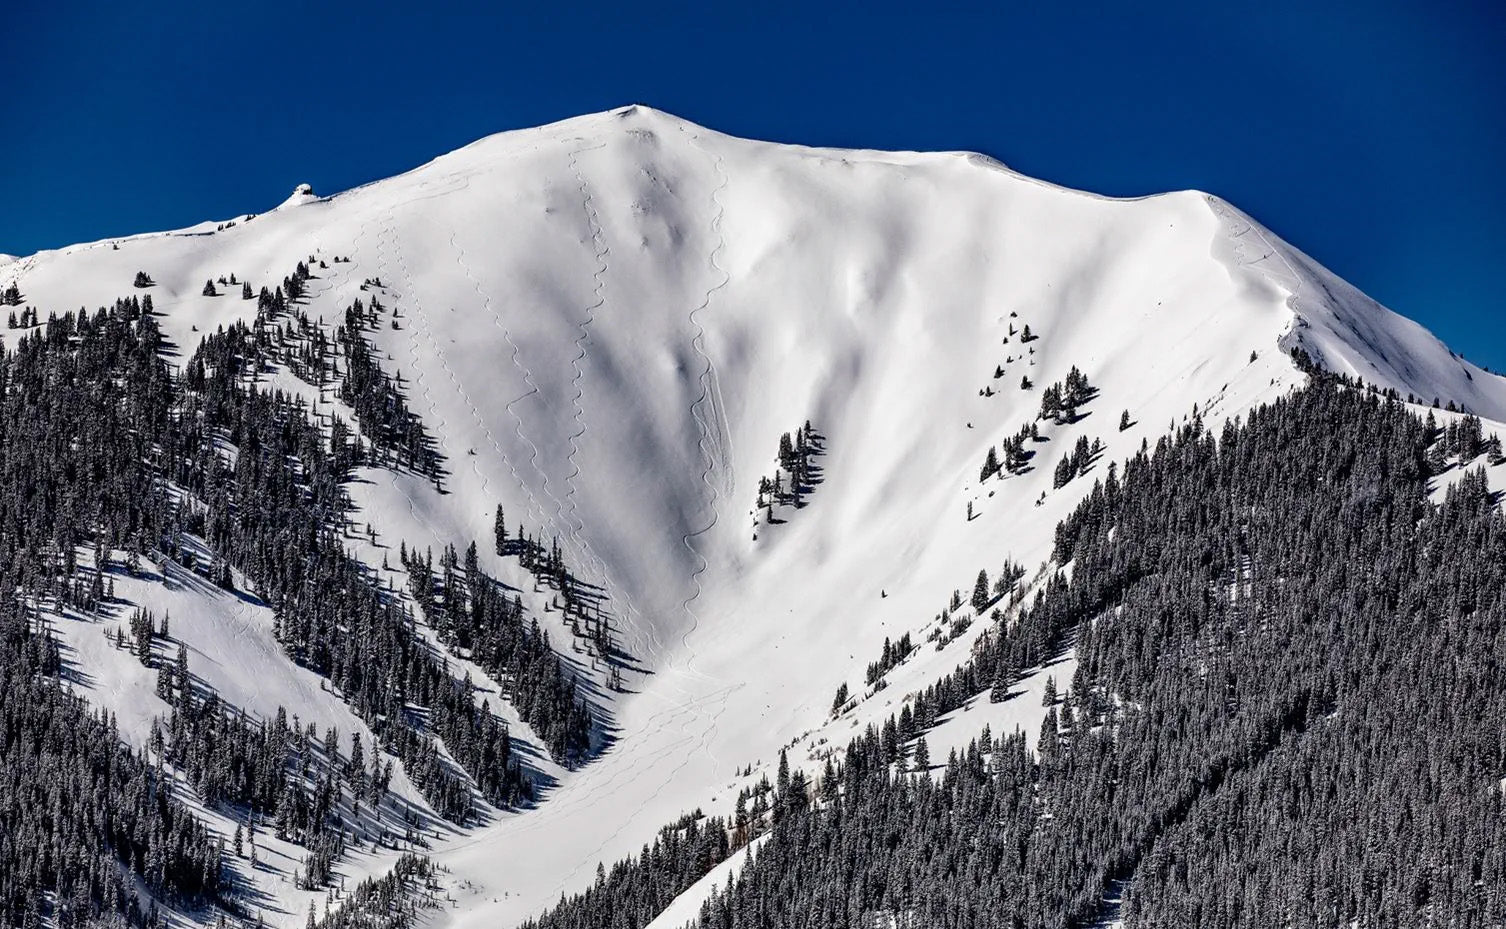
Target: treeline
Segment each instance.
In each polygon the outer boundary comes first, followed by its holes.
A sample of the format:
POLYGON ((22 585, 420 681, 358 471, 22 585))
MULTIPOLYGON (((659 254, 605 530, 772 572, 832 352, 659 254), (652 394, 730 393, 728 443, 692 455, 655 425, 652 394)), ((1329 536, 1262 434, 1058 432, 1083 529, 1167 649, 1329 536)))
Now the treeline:
MULTIPOLYGON (((1084 926, 1119 914, 1128 927, 1319 925, 1488 928, 1506 920, 1506 846, 1499 841, 1506 759, 1506 676, 1506 518, 1479 471, 1462 475, 1439 506, 1429 502, 1430 457, 1447 434, 1398 401, 1325 376, 1214 435, 1195 421, 1107 473, 1056 534, 1056 561, 1073 569, 1050 578, 1015 620, 995 626, 970 662, 916 700, 909 720, 869 730, 849 747, 843 762, 791 803, 749 865, 700 911, 703 928, 894 925, 970 929, 1084 926), (1049 710, 1036 745, 986 735, 949 759, 939 777, 904 776, 899 769, 923 766, 924 731, 939 712, 992 685, 996 691, 1071 645, 1079 669, 1049 710)), ((618 883, 629 899, 656 879, 640 865, 618 883)), ((580 898, 540 921, 541 928, 590 925, 571 915, 580 898)))
POLYGON ((1058 425, 1075 422, 1079 417, 1079 408, 1097 396, 1098 391, 1090 383, 1087 377, 1074 364, 1063 381, 1050 384, 1043 391, 1038 419, 1050 421, 1058 425))
POLYGON ((1081 474, 1085 473, 1102 454, 1103 449, 1102 442, 1095 438, 1090 445, 1086 436, 1079 436, 1072 450, 1060 459, 1053 473, 1053 489, 1059 489, 1081 474))

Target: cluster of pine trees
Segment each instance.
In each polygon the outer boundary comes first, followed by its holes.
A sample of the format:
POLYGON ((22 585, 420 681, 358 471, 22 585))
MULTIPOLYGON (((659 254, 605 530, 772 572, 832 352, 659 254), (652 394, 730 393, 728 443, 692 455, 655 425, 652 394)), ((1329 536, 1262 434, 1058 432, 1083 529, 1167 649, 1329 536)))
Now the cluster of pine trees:
POLYGON ((1053 489, 1059 489, 1081 474, 1087 471, 1101 455, 1103 450, 1102 442, 1095 438, 1090 444, 1086 436, 1079 436, 1073 448, 1059 460, 1053 474, 1053 489))
MULTIPOLYGON (((790 789, 770 836, 734 882, 713 894, 700 913, 701 927, 910 925, 962 929, 1085 925, 1112 916, 1122 890, 1124 924, 1136 927, 1316 925, 1491 927, 1506 921, 1506 845, 1499 841, 1506 762, 1506 675, 1506 517, 1480 471, 1462 474, 1439 505, 1429 502, 1430 458, 1447 434, 1399 402, 1330 376, 1212 434, 1196 420, 1107 474, 1057 532, 1055 560, 1073 570, 1056 573, 1014 619, 998 622, 970 662, 914 700, 915 711, 862 734, 813 786, 790 789), (1019 670, 1037 667, 1071 643, 1079 669, 1050 709, 1036 745, 984 733, 932 778, 901 773, 922 765, 923 733, 939 713, 989 686, 1006 689, 1019 670)), ((654 896, 669 867, 626 863, 615 892, 624 900, 654 896)), ((577 898, 539 921, 541 928, 587 926, 577 898)))
POLYGON ((342 906, 326 914, 323 919, 316 919, 311 902, 306 929, 414 929, 419 923, 421 912, 439 907, 437 896, 439 870, 431 860, 423 856, 410 853, 400 857, 392 869, 384 876, 364 879, 350 894, 342 906))
POLYGON ((436 573, 430 553, 421 556, 403 546, 400 554, 414 598, 442 642, 462 651, 508 689, 508 696, 520 715, 543 738, 555 760, 571 763, 583 760, 591 751, 591 713, 572 676, 566 673, 537 620, 525 621, 524 607, 516 594, 510 601, 499 583, 481 571, 475 542, 469 544, 462 563, 453 546, 446 547, 436 573))
POLYGON ((895 667, 911 654, 915 647, 912 643, 910 634, 906 632, 893 644, 888 637, 885 638, 879 659, 868 664, 865 674, 865 682, 870 686, 878 684, 887 672, 895 667))
POLYGON ((825 452, 825 439, 814 431, 809 421, 797 428, 793 437, 787 432, 781 435, 777 456, 777 466, 772 477, 760 476, 756 507, 764 511, 764 522, 771 524, 775 521, 775 507, 784 506, 802 507, 806 496, 821 479, 821 470, 812 460, 825 452))
POLYGON ((1044 389, 1042 393, 1041 408, 1038 418, 1058 424, 1072 423, 1078 419, 1079 409, 1097 395, 1097 389, 1091 386, 1087 377, 1074 364, 1063 382, 1055 382, 1044 389))
POLYGON ((442 458, 418 416, 408 408, 403 398, 401 382, 393 380, 383 369, 364 334, 365 329, 374 328, 383 308, 377 296, 372 294, 369 306, 357 298, 346 311, 344 324, 336 330, 335 341, 345 356, 346 372, 340 382, 340 399, 352 408, 364 434, 379 450, 378 464, 394 463, 410 468, 437 481, 442 474, 442 458))
POLYGON ((991 446, 986 454, 985 461, 980 470, 980 483, 999 473, 1019 474, 1027 470, 1029 461, 1035 456, 1035 451, 1026 445, 1042 441, 1037 422, 1033 421, 1024 425, 1013 435, 1005 438, 1001 444, 1002 456, 991 446))
POLYGON ((1442 430, 1439 441, 1430 450, 1430 465, 1437 473, 1446 469, 1450 459, 1462 465, 1468 464, 1482 455, 1487 455, 1490 465, 1499 464, 1503 459, 1501 438, 1495 435, 1485 436, 1480 418, 1473 415, 1466 415, 1450 422, 1442 430))
POLYGON ((8 314, 7 325, 8 329, 36 327, 39 323, 36 307, 28 306, 21 311, 19 320, 14 310, 8 314))

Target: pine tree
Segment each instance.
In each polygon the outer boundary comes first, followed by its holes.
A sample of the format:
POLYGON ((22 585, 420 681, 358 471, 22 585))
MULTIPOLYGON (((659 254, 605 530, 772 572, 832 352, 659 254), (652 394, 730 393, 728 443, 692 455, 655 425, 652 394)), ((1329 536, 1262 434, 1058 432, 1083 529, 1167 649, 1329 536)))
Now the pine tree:
POLYGON ((980 569, 975 584, 970 603, 975 611, 980 617, 990 601, 990 590, 986 570, 980 569))
POLYGON ((1000 466, 995 448, 990 446, 980 473, 980 482, 985 481, 991 476, 1000 471, 1000 466))

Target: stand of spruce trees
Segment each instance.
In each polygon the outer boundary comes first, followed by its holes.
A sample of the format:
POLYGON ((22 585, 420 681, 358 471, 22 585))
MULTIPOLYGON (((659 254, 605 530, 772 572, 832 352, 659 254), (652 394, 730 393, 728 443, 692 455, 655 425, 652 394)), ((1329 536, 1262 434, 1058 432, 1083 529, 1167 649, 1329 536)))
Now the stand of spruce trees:
MULTIPOLYGON (((1127 927, 1499 927, 1506 919, 1506 673, 1506 518, 1479 472, 1461 474, 1440 505, 1429 501, 1444 433, 1397 401, 1328 376, 1224 429, 1217 438, 1196 421, 1112 470, 1057 531, 1055 561, 1074 565, 1069 579, 1059 573, 1018 616, 995 627, 972 662, 919 696, 911 730, 988 685, 1074 647, 1079 670, 1047 717, 1037 744, 986 733, 930 777, 904 773, 907 746, 894 720, 861 736, 810 786, 782 777, 767 840, 731 884, 711 894, 697 923, 706 929, 891 926, 951 929, 1055 929, 1122 917, 1127 927)), ((650 914, 635 901, 670 899, 711 867, 703 857, 679 869, 647 854, 535 922, 537 929, 642 927, 650 914)), ((1447 442, 1460 455, 1486 447, 1454 429, 1447 442)))
POLYGON ((244 375, 264 363, 249 327, 238 323, 206 338, 187 364, 181 407, 171 419, 185 434, 185 449, 172 459, 182 463, 171 479, 203 504, 195 522, 210 547, 244 572, 275 611, 275 632, 292 658, 328 678, 391 751, 403 760, 407 772, 442 816, 463 823, 471 811, 470 786, 443 759, 434 738, 438 738, 489 802, 508 806, 529 798, 532 791, 513 756, 506 725, 474 704, 471 686, 455 678, 412 627, 412 620, 379 586, 363 565, 345 552, 342 534, 350 504, 341 484, 363 450, 337 417, 326 432, 299 399, 244 383, 244 375), (221 439, 237 449, 231 463, 216 448, 221 439), (412 706, 427 708, 427 720, 416 719, 412 706))
POLYGON ((53 317, 0 354, 0 807, 0 924, 34 929, 46 919, 59 928, 114 921, 139 926, 156 924, 155 904, 139 895, 142 888, 159 900, 192 906, 221 890, 219 845, 179 802, 148 760, 125 747, 108 716, 95 713, 61 686, 59 647, 39 607, 94 609, 106 595, 99 572, 84 580, 77 571, 76 548, 91 543, 126 549, 161 532, 168 503, 152 479, 153 436, 164 429, 169 380, 156 356, 156 330, 134 299, 92 316, 53 317))
POLYGON ((578 694, 574 678, 566 673, 536 620, 526 621, 520 597, 508 600, 498 582, 481 571, 475 542, 470 543, 462 564, 453 546, 445 548, 437 575, 430 558, 405 549, 402 553, 412 594, 441 641, 464 652, 495 679, 508 681, 509 697, 521 716, 545 742, 555 760, 568 763, 583 760, 590 751, 592 722, 588 706, 578 694))
MULTIPOLYGON (((158 672, 158 690, 171 709, 144 757, 125 747, 108 717, 94 715, 62 686, 63 662, 45 616, 65 609, 90 614, 124 609, 112 599, 112 573, 140 571, 143 559, 172 560, 229 590, 246 583, 274 609, 276 635, 293 659, 327 677, 443 817, 463 822, 473 813, 473 792, 503 807, 526 801, 533 791, 513 752, 509 733, 414 629, 413 618, 343 546, 351 505, 342 483, 386 438, 363 442, 341 419, 317 417, 300 399, 260 387, 259 375, 291 350, 290 332, 270 325, 281 289, 252 328, 239 322, 205 338, 176 375, 167 368, 149 297, 124 299, 97 311, 53 315, 0 352, 0 705, 0 925, 66 927, 110 920, 144 927, 158 922, 152 899, 190 907, 218 898, 224 888, 220 844, 173 796, 167 762, 205 802, 247 819, 269 821, 278 833, 309 848, 302 880, 317 887, 363 821, 359 804, 380 805, 392 770, 374 750, 368 768, 358 739, 343 758, 331 732, 322 744, 284 719, 257 722, 195 687, 181 645, 174 663, 156 645, 171 646, 166 623, 139 611, 131 622, 134 651, 158 672)), ((589 712, 546 641, 524 635, 530 679, 551 682, 528 715, 550 719, 551 748, 579 759, 589 748, 589 712)), ((479 642, 522 620, 491 600, 480 610, 467 601, 469 636, 479 642)), ((308 370, 324 371, 322 353, 315 351, 308 370)), ((364 823, 379 834, 386 828, 366 814, 364 823)))

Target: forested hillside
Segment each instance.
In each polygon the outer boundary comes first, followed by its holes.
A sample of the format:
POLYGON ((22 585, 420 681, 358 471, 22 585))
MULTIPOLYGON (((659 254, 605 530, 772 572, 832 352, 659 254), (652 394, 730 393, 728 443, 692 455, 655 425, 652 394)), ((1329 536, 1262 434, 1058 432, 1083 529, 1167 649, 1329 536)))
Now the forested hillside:
MULTIPOLYGON (((207 336, 175 376, 167 367, 150 299, 131 297, 94 313, 54 315, 0 354, 0 547, 0 577, 11 594, 0 605, 3 737, 0 741, 0 916, 29 926, 44 917, 63 927, 107 916, 143 926, 156 923, 156 900, 194 909, 215 900, 237 913, 244 903, 223 890, 236 884, 224 837, 214 838, 179 800, 179 791, 248 825, 235 833, 234 854, 254 867, 256 822, 309 849, 297 882, 324 888, 347 844, 405 828, 411 846, 420 817, 387 794, 395 755, 436 813, 460 823, 472 816, 480 799, 502 808, 531 800, 533 787, 515 759, 507 727, 415 632, 415 618, 346 548, 349 471, 380 448, 337 419, 322 423, 300 400, 258 385, 281 351, 275 314, 207 336), (245 583, 275 610, 275 633, 291 659, 325 676, 379 738, 368 758, 361 739, 297 726, 297 706, 257 721, 209 690, 193 675, 185 645, 173 639, 168 619, 115 600, 115 577, 138 575, 145 557, 173 560, 190 575, 231 590, 245 583), (143 755, 122 745, 110 715, 90 710, 61 686, 88 673, 64 661, 49 618, 67 611, 99 617, 129 613, 130 638, 117 626, 114 643, 157 672, 157 694, 168 706, 143 755)), ((499 676, 513 675, 524 719, 538 722, 562 759, 581 760, 591 749, 589 711, 542 634, 477 566, 473 547, 463 570, 448 553, 438 603, 418 598, 445 631, 457 625, 492 639, 486 660, 499 676)), ((569 577, 556 558, 553 577, 569 577)), ((431 577, 414 572, 416 588, 431 577)))
MULTIPOLYGON (((898 745, 872 726, 813 782, 782 772, 770 810, 742 834, 769 832, 748 866, 703 904, 698 925, 707 929, 899 926, 974 929, 1087 925, 1117 914, 1127 927, 1403 926, 1494 927, 1506 920, 1506 674, 1506 518, 1478 471, 1460 476, 1438 505, 1427 498, 1436 471, 1480 463, 1446 456, 1444 430, 1388 397, 1322 376, 1312 385, 1214 433, 1196 421, 1110 471, 1057 532, 1058 575, 1016 620, 992 630, 976 660, 954 677, 973 688, 1010 679, 1073 645, 1079 669, 1054 700, 1037 744, 989 731, 932 769, 923 738, 898 745)), ((644 926, 655 911, 634 902, 672 896, 716 863, 683 841, 613 869, 609 879, 533 924, 541 929, 644 926), (695 865, 688 876, 663 859, 676 853, 695 865)))

